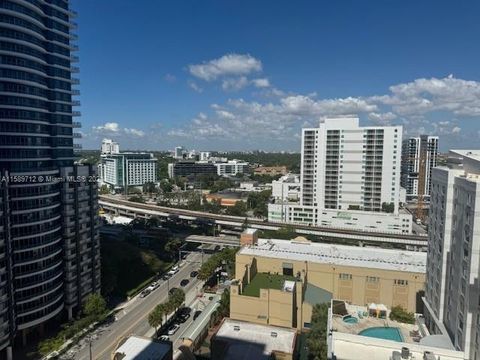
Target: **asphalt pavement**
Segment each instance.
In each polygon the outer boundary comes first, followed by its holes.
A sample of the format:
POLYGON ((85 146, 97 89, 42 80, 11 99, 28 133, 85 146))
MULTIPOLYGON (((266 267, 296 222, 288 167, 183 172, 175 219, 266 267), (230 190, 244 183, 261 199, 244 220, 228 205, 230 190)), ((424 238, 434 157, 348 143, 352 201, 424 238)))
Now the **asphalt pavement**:
MULTIPOLYGON (((117 314, 117 320, 110 325, 101 327, 91 335, 91 347, 92 359, 99 360, 110 360, 112 351, 116 348, 119 341, 126 336, 133 334, 144 336, 152 333, 152 329, 148 323, 148 314, 159 304, 168 299, 168 290, 174 287, 181 288, 186 292, 186 303, 191 302, 200 288, 201 282, 197 279, 190 278, 190 273, 194 270, 198 270, 201 264, 202 258, 202 253, 190 253, 184 261, 178 272, 167 281, 160 280, 161 283, 159 287, 143 298, 138 295, 127 303, 117 314), (180 282, 184 279, 189 279, 190 281, 186 287, 181 287, 180 282)), ((90 360, 90 349, 88 340, 84 339, 76 346, 69 351, 70 358, 78 360, 90 360)), ((184 331, 180 331, 191 321, 191 317, 181 328, 177 333, 179 334, 184 331)), ((207 255, 203 255, 205 261, 207 255)))

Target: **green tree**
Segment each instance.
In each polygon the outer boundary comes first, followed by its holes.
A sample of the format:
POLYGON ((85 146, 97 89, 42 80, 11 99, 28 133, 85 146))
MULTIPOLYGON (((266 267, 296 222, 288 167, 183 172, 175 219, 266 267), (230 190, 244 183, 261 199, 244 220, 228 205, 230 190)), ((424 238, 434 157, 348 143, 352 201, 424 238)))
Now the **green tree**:
POLYGON ((178 251, 182 244, 182 242, 180 239, 176 238, 174 238, 166 243, 164 249, 164 250, 172 256, 174 256, 177 251, 178 251))
POLYGON ((137 187, 133 186, 129 186, 128 189, 128 194, 133 195, 140 195, 141 193, 141 189, 140 191, 137 187))
POLYGON ((169 296, 169 301, 175 311, 182 305, 185 300, 185 294, 183 290, 176 288, 175 288, 169 296))
POLYGON ((230 294, 228 289, 225 289, 221 297, 220 304, 218 308, 218 312, 219 314, 222 318, 231 316, 230 315, 230 294))
POLYGON ((395 207, 394 203, 388 203, 384 202, 383 204, 382 202, 382 212, 393 213, 395 208, 395 207))
POLYGON ((390 319, 396 321, 404 323, 413 324, 415 323, 415 315, 411 312, 409 312, 404 309, 400 306, 393 306, 391 310, 390 315, 390 319))
POLYGON ((143 192, 146 193, 151 194, 156 192, 156 188, 155 183, 151 182, 148 182, 143 185, 143 192))
POLYGON ((247 208, 247 207, 244 201, 237 201, 234 206, 230 207, 227 208, 226 213, 227 215, 236 216, 246 216, 247 208))
POLYGON ((173 185, 167 180, 165 179, 160 182, 160 188, 163 194, 164 193, 170 193, 172 191, 173 187, 173 185))
POLYGON ((156 306, 153 311, 149 313, 148 318, 148 322, 151 327, 154 327, 156 336, 158 336, 158 327, 162 324, 163 320, 163 310, 160 306, 156 306))
POLYGON ((145 223, 146 227, 150 228, 154 228, 160 226, 161 222, 160 218, 157 216, 152 216, 146 220, 145 223))
POLYGON ((210 212, 210 213, 219 214, 223 208, 221 205, 221 200, 219 199, 213 199, 209 202, 207 201, 205 197, 203 199, 203 211, 210 212))
POLYGON ((227 248, 211 256, 208 260, 203 263, 199 270, 198 279, 202 280, 206 280, 210 278, 214 274, 216 269, 225 263, 227 267, 232 266, 235 262, 235 256, 238 249, 234 248, 230 249, 227 248))
POLYGON ((140 203, 145 203, 145 202, 144 198, 140 195, 135 195, 128 198, 128 201, 140 203))
POLYGON ((170 298, 168 301, 162 304, 159 305, 162 306, 164 315, 165 317, 165 322, 167 319, 168 315, 174 311, 175 311, 175 307, 172 301, 170 301, 170 298))
POLYGON ((104 184, 100 187, 99 193, 100 192, 101 195, 105 195, 110 193, 110 190, 108 185, 104 184))
POLYGON ((329 303, 323 303, 321 304, 317 304, 312 308, 311 329, 309 333, 308 332, 306 343, 308 351, 308 359, 313 360, 327 360, 327 337, 328 331, 327 327, 329 303))
POLYGON ((106 310, 106 302, 100 294, 94 293, 87 296, 83 309, 84 314, 88 317, 93 317, 93 318, 97 319, 104 314, 105 314, 106 310))

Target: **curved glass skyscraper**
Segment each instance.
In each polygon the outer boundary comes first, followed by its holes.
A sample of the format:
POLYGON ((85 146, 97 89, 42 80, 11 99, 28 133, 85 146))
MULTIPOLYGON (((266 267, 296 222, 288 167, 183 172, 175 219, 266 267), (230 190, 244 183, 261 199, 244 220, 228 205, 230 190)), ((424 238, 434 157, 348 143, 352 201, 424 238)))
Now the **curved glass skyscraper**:
POLYGON ((89 176, 93 175, 91 167, 74 166, 73 128, 78 126, 71 118, 80 114, 71 108, 79 103, 71 98, 79 92, 71 87, 79 82, 72 75, 79 70, 70 64, 78 59, 71 53, 77 49, 72 42, 76 37, 71 31, 76 25, 70 20, 75 14, 69 8, 68 0, 0 0, 0 170, 2 178, 0 192, 0 350, 12 344, 20 332, 24 342, 38 326, 67 310, 70 317, 86 295, 99 289, 98 222, 96 218, 96 184, 89 176), (85 181, 74 181, 83 175, 85 181))

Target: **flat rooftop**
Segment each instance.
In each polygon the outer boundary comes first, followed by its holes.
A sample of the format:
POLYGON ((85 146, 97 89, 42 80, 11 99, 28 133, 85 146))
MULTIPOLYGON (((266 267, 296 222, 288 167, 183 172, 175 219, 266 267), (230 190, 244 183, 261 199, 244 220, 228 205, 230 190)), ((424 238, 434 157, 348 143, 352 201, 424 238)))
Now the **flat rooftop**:
POLYGON ((480 161, 480 150, 458 150, 454 149, 456 150, 450 150, 450 154, 455 154, 463 157, 467 157, 475 160, 480 161))
POLYGON ((250 283, 245 286, 243 290, 242 295, 260 297, 260 289, 273 289, 280 290, 284 289, 285 281, 295 281, 295 278, 292 276, 286 276, 277 274, 257 273, 250 282, 250 283))
POLYGON ((150 339, 132 335, 120 346, 119 346, 115 352, 115 355, 122 355, 122 360, 142 360, 163 359, 165 356, 171 349, 171 345, 166 343, 157 342, 150 339))
POLYGON ((267 239, 258 239, 258 245, 253 245, 245 246, 238 252, 241 254, 262 257, 293 260, 327 264, 379 269, 397 271, 405 271, 419 273, 426 273, 426 262, 427 254, 423 252, 418 252, 398 250, 349 246, 307 242, 291 240, 267 239))
POLYGON ((290 354, 294 353, 296 338, 296 331, 292 329, 256 324, 224 318, 225 319, 215 336, 215 340, 220 340, 228 342, 228 348, 223 358, 231 360, 241 360, 245 359, 252 360, 256 360, 271 359, 272 352, 278 351, 290 354))

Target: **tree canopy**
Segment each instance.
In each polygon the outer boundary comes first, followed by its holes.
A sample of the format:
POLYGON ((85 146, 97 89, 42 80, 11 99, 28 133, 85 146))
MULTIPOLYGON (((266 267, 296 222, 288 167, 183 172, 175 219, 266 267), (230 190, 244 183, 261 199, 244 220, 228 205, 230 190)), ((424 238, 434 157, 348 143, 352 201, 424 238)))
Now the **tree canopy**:
POLYGON ((91 316, 95 318, 97 318, 101 316, 105 313, 106 309, 106 302, 103 297, 99 294, 95 293, 88 295, 84 304, 83 311, 86 316, 91 316))
POLYGON ((206 280, 210 278, 214 274, 216 269, 221 266, 224 261, 227 265, 235 263, 235 256, 238 249, 232 248, 225 248, 220 252, 216 253, 210 257, 207 261, 203 263, 199 271, 198 279, 202 280, 206 280))
POLYGON ((317 304, 312 308, 311 328, 308 334, 307 338, 306 343, 308 350, 308 360, 327 360, 327 339, 328 331, 327 327, 329 303, 323 303, 321 304, 317 304))

